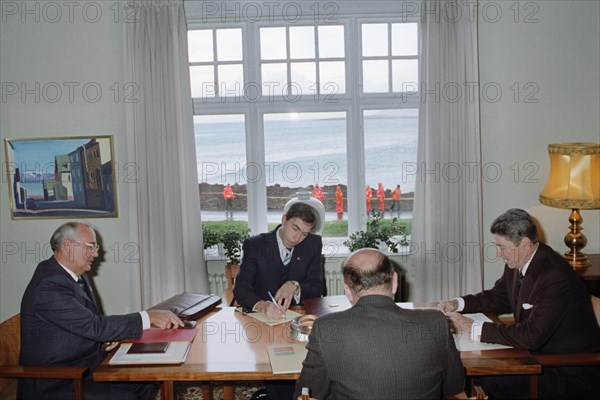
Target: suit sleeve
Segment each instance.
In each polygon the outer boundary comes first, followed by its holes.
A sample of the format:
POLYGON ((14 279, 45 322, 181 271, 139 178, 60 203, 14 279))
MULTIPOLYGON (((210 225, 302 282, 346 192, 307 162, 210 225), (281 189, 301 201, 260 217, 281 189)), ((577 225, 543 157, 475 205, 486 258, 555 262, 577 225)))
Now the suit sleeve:
POLYGON ((445 396, 450 396, 458 394, 464 390, 465 378, 465 371, 458 350, 457 350, 454 338, 449 328, 448 324, 445 319, 442 322, 443 326, 442 329, 446 329, 447 333, 446 342, 446 352, 447 356, 446 367, 443 378, 443 392, 445 396))
POLYGON ((261 300, 261 298, 254 289, 256 277, 258 272, 258 248, 251 239, 246 239, 243 244, 243 257, 238 276, 236 278, 235 285, 233 290, 236 301, 246 309, 252 309, 257 302, 261 300))
POLYGON ((312 239, 308 250, 310 257, 310 261, 307 267, 305 276, 294 279, 300 283, 301 291, 301 300, 312 298, 321 297, 324 292, 324 284, 322 260, 322 240, 321 236, 315 235, 312 239))
POLYGON ((487 311, 491 311, 497 315, 499 315, 513 312, 510 305, 507 280, 507 273, 509 269, 505 266, 504 274, 497 280, 492 288, 473 295, 462 296, 465 302, 465 306, 462 313, 474 313, 487 311))
POLYGON ((139 313, 135 313, 113 316, 104 316, 97 313, 88 308, 78 299, 74 289, 74 285, 66 279, 55 276, 43 280, 36 291, 34 300, 36 313, 43 320, 75 335, 97 342, 117 341, 141 336, 142 330, 142 319, 139 313))
POLYGON ((299 377, 296 383, 294 398, 295 399, 300 395, 303 387, 309 387, 311 398, 326 400, 330 396, 331 384, 323 358, 322 348, 320 340, 318 321, 316 321, 310 334, 309 340, 306 346, 308 351, 305 359, 303 362, 303 367, 299 377))
POLYGON ((512 325, 485 323, 482 330, 481 340, 486 342, 503 344, 535 351, 544 345, 554 333, 561 322, 573 297, 572 290, 568 279, 557 271, 545 271, 544 275, 539 277, 535 287, 535 301, 532 308, 528 310, 522 310, 523 315, 520 321, 512 325))

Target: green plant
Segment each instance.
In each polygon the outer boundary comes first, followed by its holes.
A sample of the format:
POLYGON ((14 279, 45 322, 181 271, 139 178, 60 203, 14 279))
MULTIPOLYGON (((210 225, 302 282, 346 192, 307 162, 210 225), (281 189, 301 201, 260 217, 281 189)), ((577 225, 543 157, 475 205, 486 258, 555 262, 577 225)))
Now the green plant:
POLYGON ((399 218, 386 219, 382 219, 381 214, 375 211, 371 211, 371 216, 367 222, 366 226, 366 230, 362 230, 349 235, 349 239, 343 242, 348 247, 351 252, 363 248, 379 248, 380 243, 384 243, 392 253, 397 253, 399 244, 403 246, 408 245, 407 232, 406 226, 400 222, 399 218), (391 240, 393 236, 398 236, 403 235, 400 241, 391 240))
POLYGON ((209 222, 205 222, 202 226, 203 234, 203 248, 206 249, 222 242, 225 255, 229 259, 232 264, 239 264, 241 260, 241 253, 243 241, 248 235, 249 230, 246 223, 237 223, 217 224, 209 222))
POLYGON ((222 233, 221 238, 225 252, 225 256, 230 260, 231 264, 240 264, 241 260, 241 255, 242 245, 244 240, 248 234, 247 230, 243 232, 236 230, 229 230, 222 233))

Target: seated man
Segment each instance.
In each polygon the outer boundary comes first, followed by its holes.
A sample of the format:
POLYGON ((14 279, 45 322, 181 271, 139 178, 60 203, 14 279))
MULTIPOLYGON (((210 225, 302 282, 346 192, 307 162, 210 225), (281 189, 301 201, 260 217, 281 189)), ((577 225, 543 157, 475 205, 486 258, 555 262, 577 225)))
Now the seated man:
MULTIPOLYGON (((55 255, 38 265, 24 294, 21 305, 21 338, 20 365, 53 365, 86 366, 92 371, 84 379, 84 395, 86 400, 125 399, 150 399, 155 385, 144 383, 126 383, 122 384, 93 382, 93 371, 104 359, 108 352, 117 346, 120 340, 140 337, 143 330, 153 325, 163 329, 183 327, 183 322, 169 310, 154 310, 115 316, 100 315, 86 272, 90 271, 92 262, 98 255, 99 246, 93 229, 84 223, 68 222, 59 227, 52 236, 50 243, 55 255)), ((71 381, 42 379, 20 379, 18 387, 17 399, 34 400, 54 399, 59 400, 73 398, 74 388, 71 381)))
MULTIPOLYGON (((600 351, 600 331, 592 308, 590 296, 582 280, 563 257, 538 240, 537 229, 530 215, 525 210, 511 209, 495 219, 490 228, 497 247, 497 255, 505 260, 504 273, 495 283, 493 288, 474 295, 467 295, 453 300, 440 302, 439 306, 451 320, 456 330, 471 333, 472 337, 480 337, 481 342, 498 343, 537 352, 560 353, 600 351), (498 315, 513 312, 516 323, 511 325, 487 323, 477 326, 472 320, 456 312, 467 313, 491 311, 498 315)), ((540 378, 540 397, 575 397, 586 398, 594 393, 594 385, 600 381, 598 367, 572 367, 568 368, 545 368, 540 378)), ((488 395, 499 398, 528 398, 528 376, 481 377, 480 384, 488 395)))
POLYGON ((302 299, 320 297, 324 291, 324 282, 321 262, 322 242, 321 237, 311 232, 318 217, 314 208, 302 201, 293 204, 282 217, 282 223, 271 232, 257 235, 246 239, 243 244, 243 258, 233 291, 237 302, 246 309, 265 313, 271 319, 282 319, 282 313, 294 302, 298 305, 302 299), (273 294, 277 305, 272 302, 268 293, 273 294))
POLYGON ((451 395, 457 395, 463 391, 465 381, 464 369, 447 321, 441 312, 434 310, 405 310, 393 303, 398 284, 398 278, 390 259, 376 249, 361 249, 352 254, 343 264, 344 291, 352 306, 349 310, 326 315, 315 320, 307 346, 308 352, 299 378, 296 384, 296 396, 304 386, 311 390, 311 397, 321 399, 439 399, 451 395))
MULTIPOLYGON (((319 224, 319 214, 312 206, 301 201, 292 204, 282 218, 282 223, 271 232, 257 235, 246 239, 243 244, 243 258, 233 291, 237 302, 246 310, 262 312, 270 319, 280 319, 292 303, 299 304, 303 299, 321 297, 324 291, 324 282, 321 262, 322 244, 321 236, 311 233, 319 224), (273 293, 276 304, 272 302, 270 297, 273 293)), ((289 400, 294 390, 293 381, 267 381, 265 386, 270 400, 284 399, 289 400)))

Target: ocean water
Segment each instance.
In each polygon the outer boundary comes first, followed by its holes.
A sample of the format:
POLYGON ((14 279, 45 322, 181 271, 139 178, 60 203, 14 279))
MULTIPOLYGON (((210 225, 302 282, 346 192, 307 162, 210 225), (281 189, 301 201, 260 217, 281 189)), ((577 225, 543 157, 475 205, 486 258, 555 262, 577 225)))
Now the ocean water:
MULTIPOLYGON (((347 161, 346 120, 341 118, 265 120, 265 164, 246 163, 244 121, 206 122, 195 123, 195 131, 199 181, 214 184, 236 183, 245 184, 264 174, 268 186, 276 184, 289 187, 309 187, 317 183, 321 185, 347 184, 347 161)), ((404 193, 414 191, 417 147, 417 133, 418 119, 416 115, 396 117, 373 115, 365 119, 365 176, 367 184, 376 188, 379 181, 390 189, 400 184, 404 193)))

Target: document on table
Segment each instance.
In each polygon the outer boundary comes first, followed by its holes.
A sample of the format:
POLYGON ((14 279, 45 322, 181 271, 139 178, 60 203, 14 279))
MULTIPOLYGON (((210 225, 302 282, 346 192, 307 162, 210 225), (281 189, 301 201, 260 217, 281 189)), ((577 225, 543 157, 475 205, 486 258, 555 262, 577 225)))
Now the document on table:
POLYGON ((168 349, 163 353, 128 353, 129 349, 132 345, 132 343, 122 343, 116 352, 110 360, 108 365, 133 365, 156 364, 179 364, 184 363, 192 343, 189 341, 175 341, 170 343, 168 349))
POLYGON ((268 346, 267 350, 269 357, 273 374, 299 373, 302 368, 302 363, 306 357, 307 351, 305 344, 300 344, 293 343, 289 344, 268 346))
POLYGON ((271 326, 277 325, 289 322, 294 318, 302 316, 302 314, 296 312, 288 309, 285 314, 285 318, 280 319, 276 320, 269 319, 264 313, 260 312, 244 312, 242 308, 240 306, 235 310, 245 314, 261 322, 271 326))
MULTIPOLYGON (((466 333, 460 334, 456 333, 454 337, 457 349, 460 351, 467 351, 490 350, 511 348, 511 346, 489 343, 481 342, 479 339, 475 340, 471 340, 470 333, 466 333)), ((463 314, 467 317, 473 319, 473 323, 481 325, 485 322, 493 322, 485 314, 481 313, 477 313, 473 314, 463 314)))

